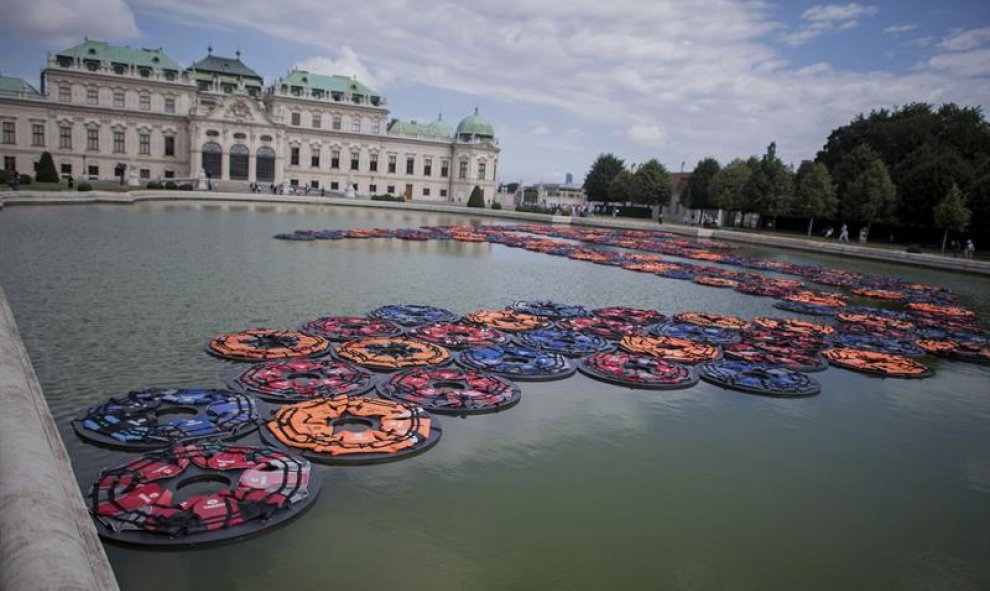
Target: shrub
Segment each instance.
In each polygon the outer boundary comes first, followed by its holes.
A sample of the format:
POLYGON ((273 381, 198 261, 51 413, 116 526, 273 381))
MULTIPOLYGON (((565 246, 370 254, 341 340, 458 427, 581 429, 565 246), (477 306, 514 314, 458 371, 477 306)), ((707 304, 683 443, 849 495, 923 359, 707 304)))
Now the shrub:
POLYGON ((92 185, 88 182, 81 182, 77 184, 77 191, 81 192, 85 192, 92 191, 93 189, 92 185))
POLYGON ((491 209, 496 210, 502 210, 502 205, 498 202, 496 201, 492 203, 491 208, 491 209))
POLYGON ((553 215, 553 210, 549 208, 536 205, 520 205, 515 207, 515 211, 519 212, 528 213, 535 213, 542 214, 553 215))
POLYGON ((36 170, 36 180, 39 182, 56 183, 60 182, 59 176, 56 169, 52 156, 48 151, 42 152, 42 154, 36 170))
POLYGON ((22 174, 21 176, 20 174, 20 185, 29 185, 33 182, 31 181, 33 180, 31 176, 26 174, 22 174))
POLYGON ((476 208, 485 208, 483 191, 482 191, 479 186, 475 186, 467 202, 467 207, 476 208))
POLYGON ((193 185, 188 183, 186 183, 179 186, 179 190, 186 191, 192 191, 193 189, 193 185))
POLYGON ((918 254, 922 254, 923 250, 918 246, 909 246, 906 250, 907 253, 918 254))
POLYGON ((165 189, 170 190, 175 190, 179 187, 178 186, 174 181, 167 181, 164 186, 165 189))
POLYGON ((147 183, 146 188, 149 189, 161 189, 164 187, 163 186, 162 182, 158 181, 151 181, 147 183))
POLYGON ((394 196, 388 193, 384 194, 376 195, 371 195, 371 200, 376 201, 401 202, 405 202, 405 197, 400 195, 398 196, 394 196))
POLYGON ((0 184, 7 184, 8 180, 8 174, 6 170, 0 169, 0 184))

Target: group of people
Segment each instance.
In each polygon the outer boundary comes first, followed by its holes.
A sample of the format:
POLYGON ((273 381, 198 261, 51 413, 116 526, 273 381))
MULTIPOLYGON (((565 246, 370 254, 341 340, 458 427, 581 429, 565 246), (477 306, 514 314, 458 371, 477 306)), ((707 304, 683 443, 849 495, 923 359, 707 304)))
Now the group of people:
POLYGON ((961 252, 965 258, 972 259, 975 251, 975 244, 971 238, 966 240, 965 245, 960 241, 953 239, 950 243, 950 249, 952 250, 954 258, 958 258, 961 252))

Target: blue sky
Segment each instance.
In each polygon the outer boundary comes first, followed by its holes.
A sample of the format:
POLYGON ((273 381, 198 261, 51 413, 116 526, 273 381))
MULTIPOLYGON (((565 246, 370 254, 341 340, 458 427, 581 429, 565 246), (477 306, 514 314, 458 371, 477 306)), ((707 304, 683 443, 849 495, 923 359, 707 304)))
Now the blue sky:
POLYGON ((209 44, 219 55, 231 55, 240 47, 244 61, 270 80, 299 65, 314 71, 357 76, 388 97, 393 117, 423 120, 442 115, 453 124, 477 107, 494 125, 502 147, 499 180, 560 182, 568 171, 580 181, 598 153, 611 150, 631 164, 656 156, 671 170, 690 170, 699 159, 710 155, 724 161, 760 153, 771 140, 787 163, 813 157, 831 130, 861 112, 918 101, 990 107, 990 1, 835 3, 716 0, 574 0, 555 2, 532 0, 369 0, 361 3, 312 0, 198 0, 195 4, 179 0, 6 0, 5 18, 0 21, 0 73, 24 77, 36 84, 47 52, 71 47, 85 36, 133 46, 160 47, 184 65, 203 57, 209 44))

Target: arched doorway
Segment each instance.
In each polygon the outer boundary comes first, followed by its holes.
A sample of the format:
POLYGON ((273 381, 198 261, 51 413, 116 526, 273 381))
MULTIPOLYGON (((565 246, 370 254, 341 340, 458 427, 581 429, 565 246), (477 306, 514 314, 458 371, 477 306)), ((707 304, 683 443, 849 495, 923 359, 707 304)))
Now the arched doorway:
POLYGON ((229 156, 229 176, 230 180, 248 180, 249 176, 249 149, 244 144, 236 144, 230 147, 229 156))
POLYGON ((275 151, 269 147, 265 146, 258 149, 256 156, 256 178, 258 182, 266 182, 270 183, 274 182, 275 174, 275 151))
POLYGON ((202 148, 202 168, 208 177, 214 179, 220 179, 222 175, 222 148, 217 142, 206 142, 202 148))

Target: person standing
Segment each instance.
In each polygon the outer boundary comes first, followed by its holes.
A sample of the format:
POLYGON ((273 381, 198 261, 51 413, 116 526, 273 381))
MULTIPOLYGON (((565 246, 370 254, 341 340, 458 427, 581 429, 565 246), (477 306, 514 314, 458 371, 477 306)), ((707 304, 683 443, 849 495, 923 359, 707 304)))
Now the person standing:
POLYGON ((838 240, 840 242, 848 242, 848 228, 845 223, 841 226, 840 233, 838 240))
POLYGON ((965 258, 972 259, 975 251, 975 244, 971 238, 967 240, 965 248, 965 258))

